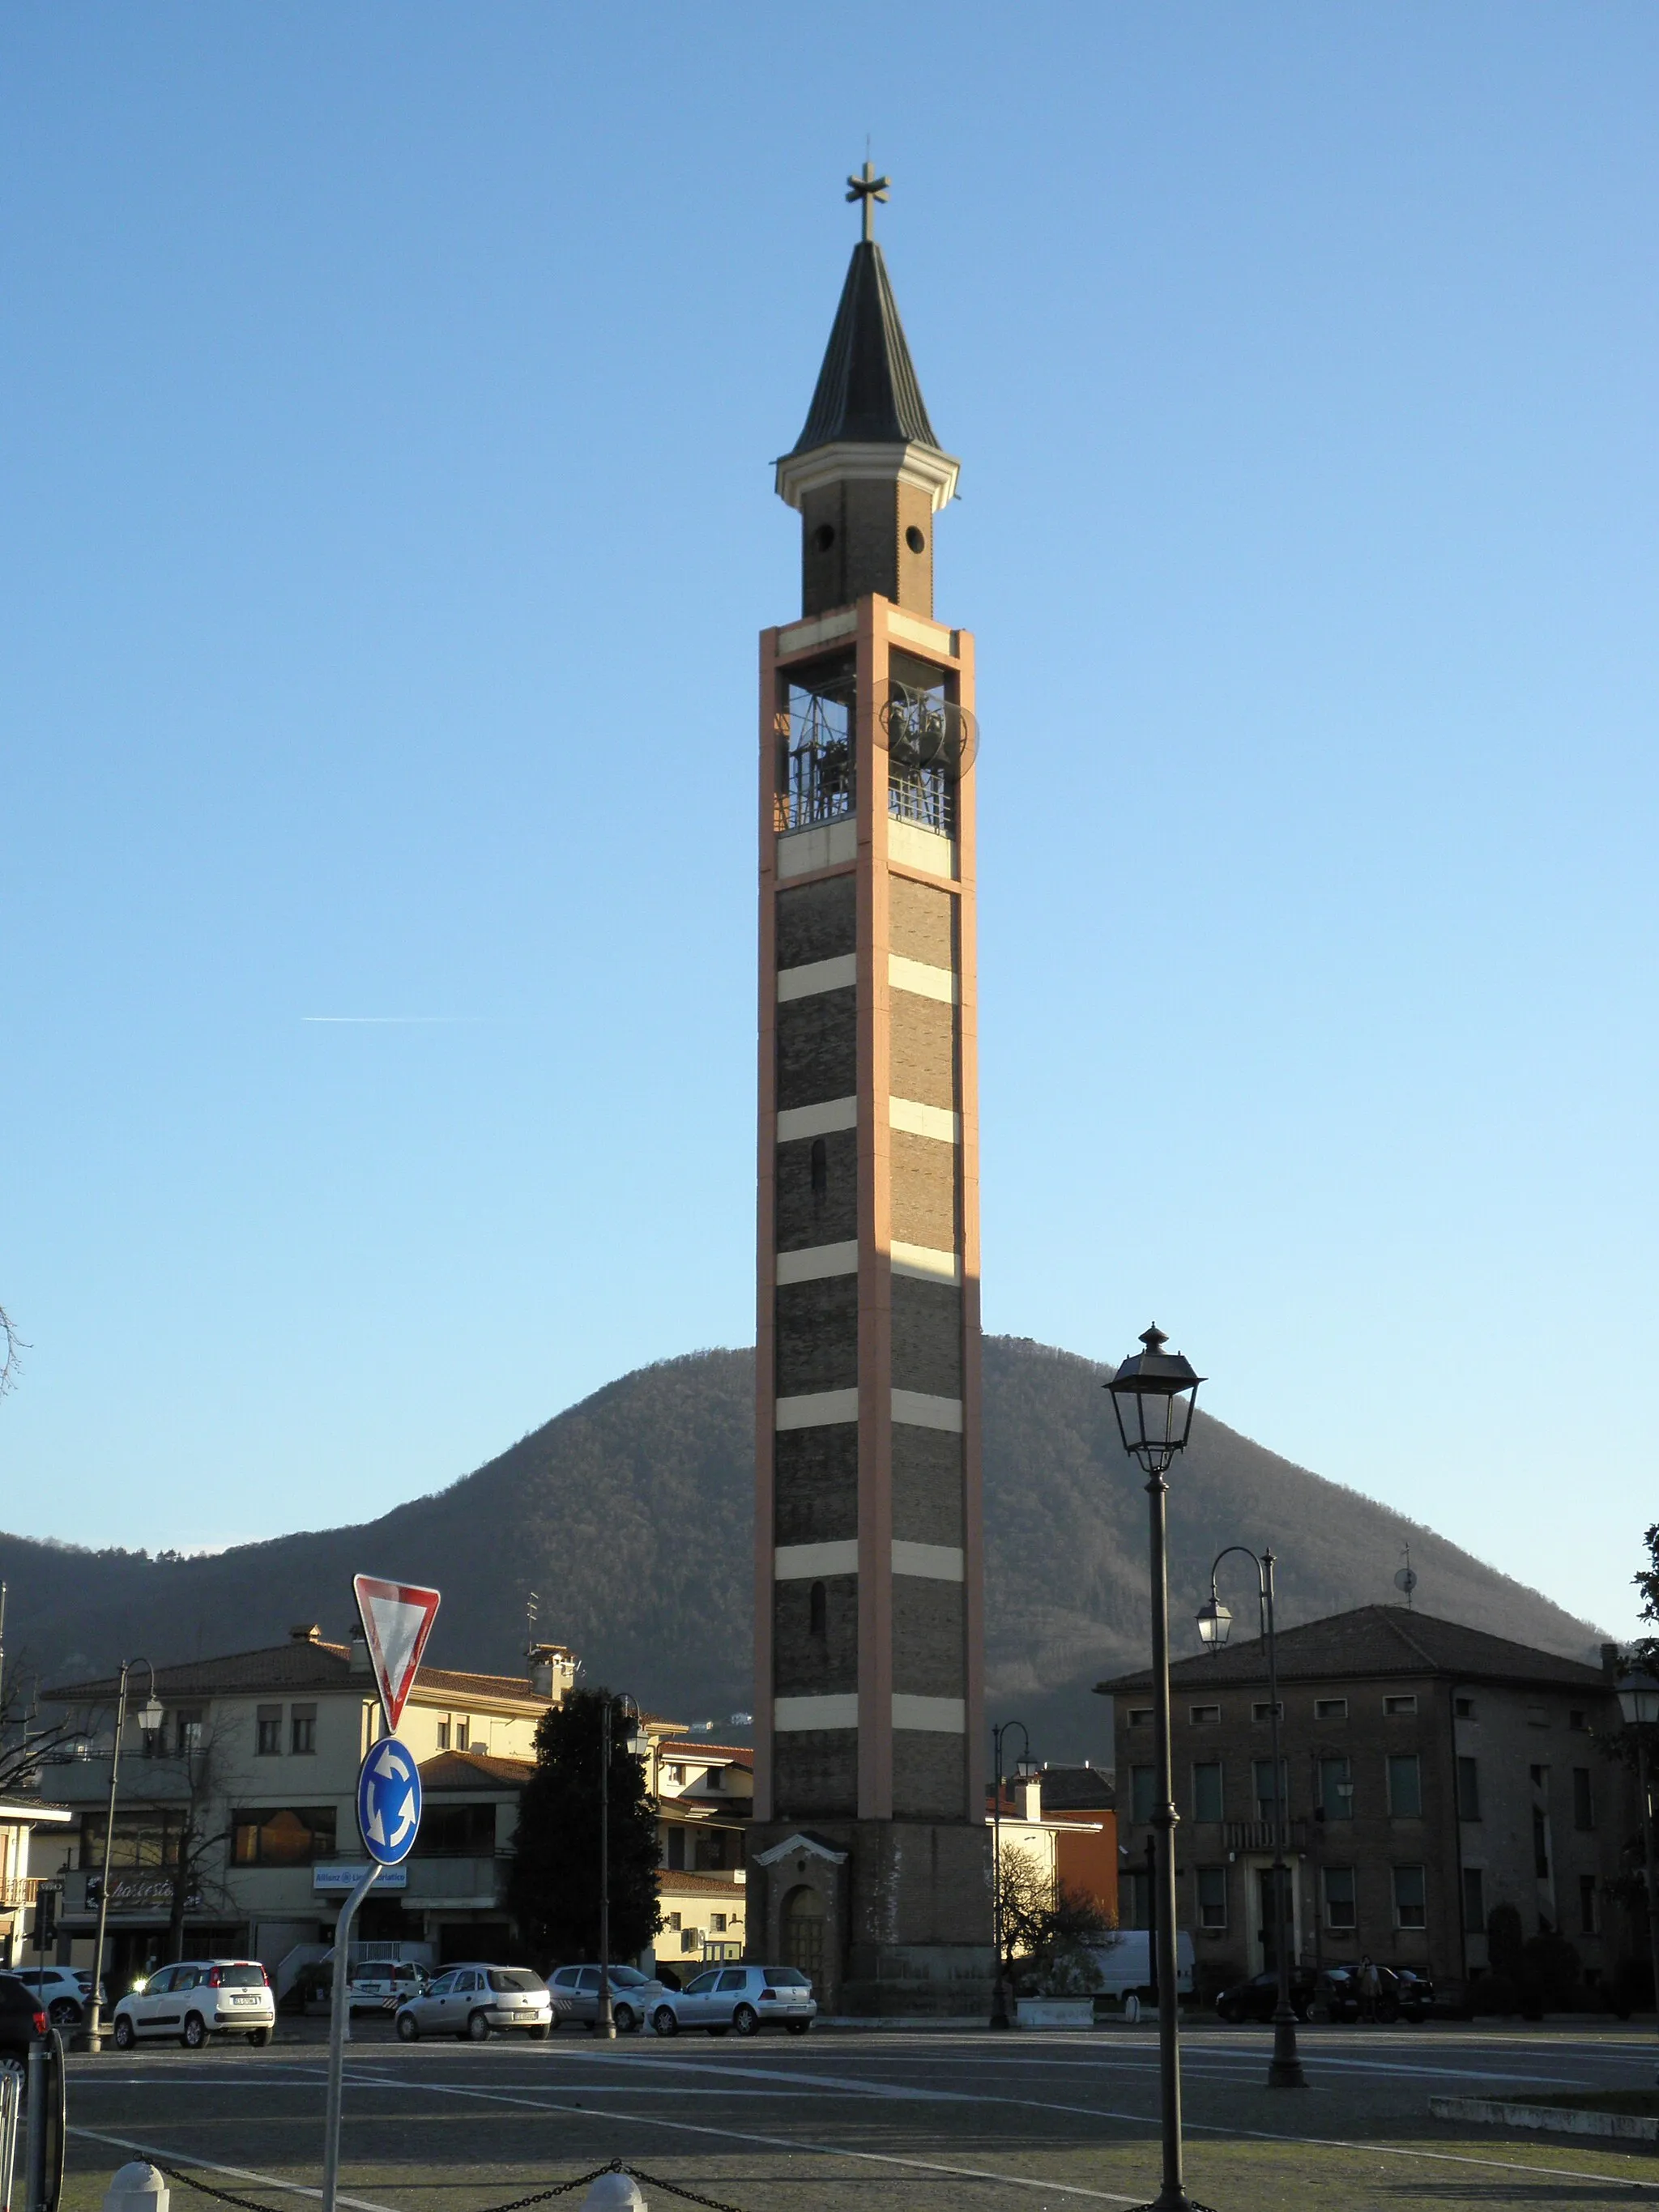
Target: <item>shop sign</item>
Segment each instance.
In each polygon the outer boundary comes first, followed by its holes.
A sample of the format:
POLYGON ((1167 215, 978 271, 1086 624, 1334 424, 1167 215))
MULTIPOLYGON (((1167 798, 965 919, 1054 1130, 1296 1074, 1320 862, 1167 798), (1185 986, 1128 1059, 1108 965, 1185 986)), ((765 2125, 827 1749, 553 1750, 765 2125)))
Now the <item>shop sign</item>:
MULTIPOLYGON (((116 1874, 111 1876, 107 1909, 114 1912, 160 1910, 171 1912, 173 1904, 173 1881, 167 1875, 116 1874)), ((98 1908, 102 1886, 102 1875, 94 1873, 88 1876, 85 1893, 85 1910, 94 1911, 98 1908)), ((186 1890, 184 1903, 185 1911, 199 1910, 203 1903, 201 1890, 193 1885, 186 1890)))

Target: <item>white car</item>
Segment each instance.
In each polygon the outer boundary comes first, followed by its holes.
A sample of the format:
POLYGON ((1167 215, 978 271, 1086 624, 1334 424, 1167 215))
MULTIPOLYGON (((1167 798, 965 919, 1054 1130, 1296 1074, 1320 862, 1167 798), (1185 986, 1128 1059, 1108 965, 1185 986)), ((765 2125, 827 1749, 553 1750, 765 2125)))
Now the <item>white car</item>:
MULTIPOLYGON (((592 1965, 574 1965, 559 1968, 551 1978, 550 1993, 556 2028, 568 2022, 585 2024, 592 2029, 598 2027, 601 1981, 600 1968, 592 1965)), ((609 1970, 613 2026, 620 2035, 641 2029, 662 1991, 662 1984, 629 1966, 613 1964, 609 1970)))
POLYGON ((161 2037, 177 2039, 190 2050, 203 2050, 212 2035, 238 2034, 258 2048, 270 2043, 276 2018, 274 1996, 261 1963, 243 1960, 209 1960, 165 1966, 118 2002, 113 2017, 113 2039, 118 2050, 130 2050, 139 2039, 161 2037))
MULTIPOLYGON (((37 1968, 21 1967, 9 1969, 13 1978, 37 1993, 53 2026, 60 2028, 79 2024, 91 1990, 91 1970, 75 1970, 66 1966, 54 1966, 37 1968)), ((100 2007, 107 2001, 101 1983, 99 1992, 100 2007)))
POLYGON ((708 1970, 679 1991, 665 1991, 651 2014, 651 2026, 659 2036, 672 2036, 684 2029, 704 2028, 715 2037, 732 2032, 750 2037, 767 2026, 779 2026, 795 2036, 808 2033, 817 2010, 809 1979, 799 1969, 786 1966, 729 1966, 708 1970))
POLYGON ((531 1969, 480 1963, 453 1966, 441 1973, 419 1995, 407 1999, 396 2012, 396 2030, 400 2039, 410 2043, 426 2034, 450 2034, 476 2041, 486 2040, 495 2032, 522 2032, 538 2040, 550 2033, 551 2008, 546 1984, 531 1969))

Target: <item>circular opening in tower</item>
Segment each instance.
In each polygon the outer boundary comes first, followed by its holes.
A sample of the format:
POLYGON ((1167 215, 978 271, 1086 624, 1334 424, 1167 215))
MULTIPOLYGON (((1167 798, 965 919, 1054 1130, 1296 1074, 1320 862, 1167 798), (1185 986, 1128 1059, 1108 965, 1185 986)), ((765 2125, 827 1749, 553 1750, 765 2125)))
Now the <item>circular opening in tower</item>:
POLYGON ((907 528, 905 534, 906 544, 912 553, 919 555, 925 550, 926 542, 923 532, 917 526, 912 525, 907 528))
POLYGON ((811 534, 811 543, 814 550, 820 553, 828 551, 835 543, 836 532, 833 526, 824 523, 817 526, 811 534))

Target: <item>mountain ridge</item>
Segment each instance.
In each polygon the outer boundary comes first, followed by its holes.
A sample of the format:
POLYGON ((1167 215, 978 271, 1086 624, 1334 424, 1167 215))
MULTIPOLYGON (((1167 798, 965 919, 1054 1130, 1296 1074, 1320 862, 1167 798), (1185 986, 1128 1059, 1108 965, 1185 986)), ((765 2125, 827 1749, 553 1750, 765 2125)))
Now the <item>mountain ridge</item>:
MULTIPOLYGON (((726 1717, 752 1705, 752 1350, 714 1349, 659 1361, 614 1379, 466 1474, 361 1524, 286 1534, 209 1554, 157 1557, 0 1534, 0 1574, 10 1583, 10 1658, 46 1683, 103 1672, 137 1650, 160 1663, 280 1641, 291 1625, 317 1620, 329 1636, 344 1634, 354 1571, 433 1582, 446 1592, 429 1653, 433 1664, 504 1673, 520 1668, 528 1594, 539 1594, 538 1633, 573 1645, 592 1681, 606 1680, 683 1721, 726 1717)), ((1101 1364, 1028 1339, 989 1337, 985 1344, 988 1704, 1027 1722, 1037 1756, 1110 1763, 1109 1718, 1092 1682, 1145 1661, 1149 1633, 1144 1488, 1119 1445, 1101 1364)), ((1279 1613, 1286 1626, 1361 1603, 1391 1601, 1400 1544, 1410 1541, 1424 1610, 1577 1658, 1594 1654, 1595 1628, 1388 1506, 1297 1467, 1200 1412, 1169 1496, 1171 1605, 1178 1653, 1199 1648, 1192 1616, 1207 1589, 1209 1562, 1229 1542, 1273 1543, 1279 1556, 1279 1613)), ((1229 1580, 1228 1596, 1243 1620, 1249 1595, 1229 1580)))

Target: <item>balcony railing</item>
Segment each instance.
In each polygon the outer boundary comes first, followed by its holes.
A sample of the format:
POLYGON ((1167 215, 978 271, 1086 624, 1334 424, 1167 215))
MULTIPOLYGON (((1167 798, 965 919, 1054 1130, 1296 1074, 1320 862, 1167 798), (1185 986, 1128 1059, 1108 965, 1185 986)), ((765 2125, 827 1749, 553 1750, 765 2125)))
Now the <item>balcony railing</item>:
MULTIPOLYGON (((1224 1823, 1225 1846, 1228 1850, 1256 1852, 1274 1850, 1276 1842, 1275 1822, 1269 1820, 1224 1823)), ((1304 1820, 1292 1820, 1286 1823, 1286 1848, 1293 1852, 1304 1852, 1307 1847, 1307 1826, 1304 1820)))

